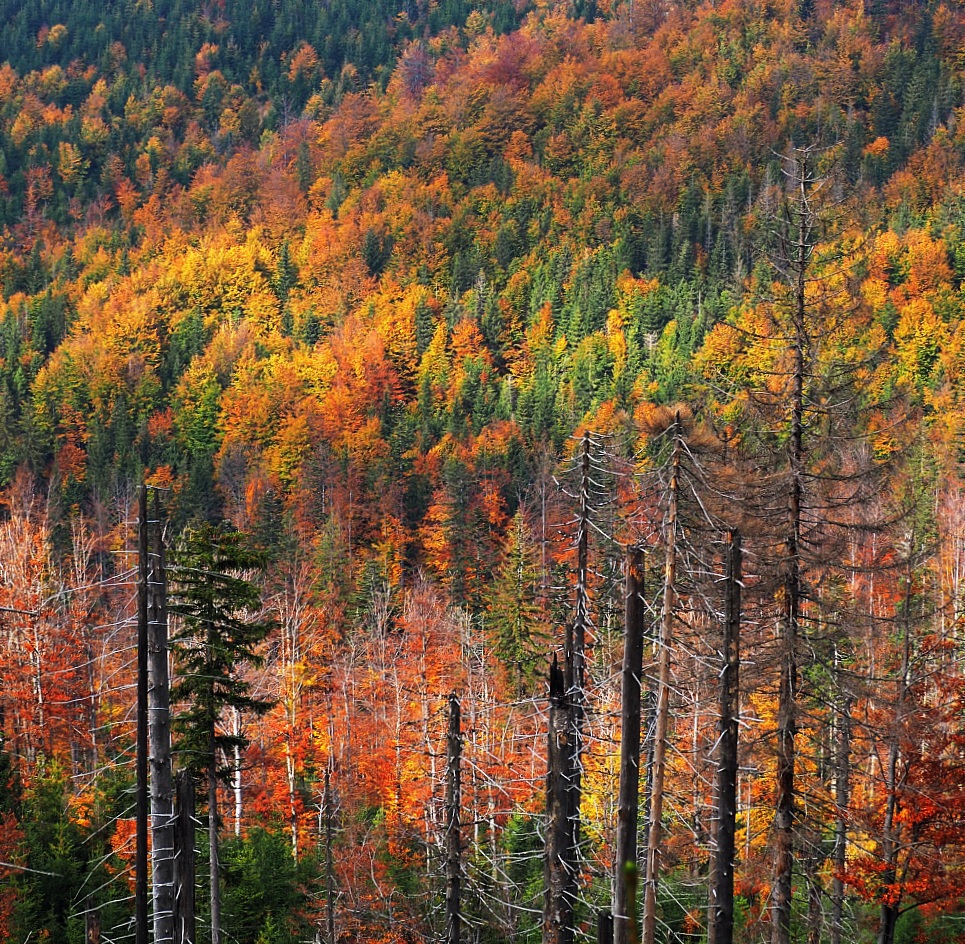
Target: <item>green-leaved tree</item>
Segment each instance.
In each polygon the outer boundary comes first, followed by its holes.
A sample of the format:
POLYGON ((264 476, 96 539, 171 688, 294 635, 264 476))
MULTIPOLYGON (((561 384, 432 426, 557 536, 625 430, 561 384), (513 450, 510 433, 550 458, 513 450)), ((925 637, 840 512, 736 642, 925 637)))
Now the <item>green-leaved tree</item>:
POLYGON ((182 764, 208 786, 211 928, 211 943, 221 944, 217 784, 232 773, 229 759, 248 744, 243 736, 226 730, 221 720, 225 708, 262 715, 272 703, 253 696, 250 683, 241 672, 246 666, 257 667, 262 661, 257 649, 272 629, 272 623, 256 617, 261 605, 261 590, 246 576, 265 567, 264 555, 247 544, 246 536, 227 525, 200 524, 187 529, 175 553, 171 574, 170 613, 178 618, 172 638, 178 677, 171 690, 172 702, 185 706, 173 721, 182 764))

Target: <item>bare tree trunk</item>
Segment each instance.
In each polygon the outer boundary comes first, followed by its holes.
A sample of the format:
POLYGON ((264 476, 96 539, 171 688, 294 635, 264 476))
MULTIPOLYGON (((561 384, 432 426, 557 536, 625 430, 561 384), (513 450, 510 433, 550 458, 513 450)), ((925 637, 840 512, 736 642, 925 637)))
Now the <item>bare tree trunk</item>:
MULTIPOLYGON (((240 746, 236 744, 233 749, 233 755, 234 767, 232 773, 232 787, 234 802, 234 833, 236 837, 241 837, 241 825, 243 817, 243 799, 242 758, 240 746)), ((240 713, 235 710, 234 717, 235 733, 240 735, 240 713)), ((293 849, 293 858, 297 859, 297 843, 293 849)))
MULTIPOLYGON (((807 855, 804 865, 807 879, 808 897, 807 932, 807 944, 821 944, 824 921, 824 913, 822 905, 822 887, 818 872, 820 864, 818 855, 812 852, 807 855)), ((812 844, 812 849, 816 848, 812 844)))
POLYGON ((85 944, 100 944, 101 940, 101 929, 100 914, 96 907, 92 907, 92 902, 88 900, 88 906, 85 912, 85 944))
MULTIPOLYGON (((882 834, 881 855, 885 868, 882 874, 882 884, 893 884, 897 877, 898 844, 895 827, 895 821, 897 810, 897 773, 900 754, 899 737, 897 730, 890 743, 887 767, 885 773, 886 779, 887 799, 882 834)), ((899 908, 898 902, 888 899, 881 903, 877 944, 893 944, 899 908)))
POLYGON ((221 944, 221 906, 218 825, 217 776, 215 765, 216 751, 214 732, 212 731, 208 740, 212 759, 208 774, 208 816, 210 889, 211 923, 211 944, 221 944))
POLYGON ((566 627, 564 646, 564 666, 561 674, 555 656, 550 677, 550 705, 547 789, 546 882, 543 935, 544 944, 571 944, 575 933, 573 911, 578 891, 582 773, 581 760, 584 714, 585 662, 585 641, 589 619, 588 572, 588 548, 590 521, 590 435, 588 430, 583 437, 581 450, 580 501, 577 543, 577 576, 574 620, 566 627))
POLYGON ((613 879, 612 910, 613 944, 628 944, 636 935, 636 902, 631 900, 630 890, 636 879, 627 873, 637 870, 637 840, 639 805, 640 746, 641 724, 641 685, 645 610, 642 598, 644 590, 644 557, 641 548, 632 548, 627 551, 626 578, 625 644, 622 674, 622 709, 620 771, 616 841, 616 855, 613 879))
POLYGON ((665 770, 669 719, 670 655, 675 605, 676 561, 676 535, 681 443, 679 414, 673 424, 673 447, 667 532, 667 540, 662 612, 659 637, 657 641, 658 657, 658 686, 654 736, 652 782, 650 792, 650 816, 646 857, 642 944, 655 944, 656 915, 665 770))
POLYGON ((168 944, 174 940, 174 824, 168 658, 167 590, 162 522, 156 490, 154 508, 153 548, 148 555, 148 627, 150 671, 149 700, 149 733, 151 768, 152 871, 153 875, 154 944, 168 944))
POLYGON ((776 778, 777 789, 775 823, 775 860, 772 899, 772 944, 790 944, 790 927, 794 849, 795 794, 797 665, 796 659, 799 600, 799 583, 797 553, 795 548, 784 584, 785 608, 782 627, 781 660, 778 712, 776 778))
POLYGON ((176 776, 177 810, 175 826, 175 880, 176 884, 175 907, 175 944, 196 944, 195 893, 195 829, 194 825, 195 803, 194 783, 188 771, 182 769, 176 776))
POLYGON ((580 817, 582 786, 582 766, 583 728, 585 709, 585 656, 586 634, 589 622, 588 565, 588 550, 590 523, 590 433, 585 431, 581 448, 580 501, 577 543, 577 574, 574 621, 566 629, 564 677, 569 715, 569 730, 571 763, 568 786, 568 809, 567 816, 570 828, 569 850, 567 860, 573 880, 573 893, 575 897, 580 838, 580 817))
POLYGON ((572 747, 570 739, 570 718, 564 677, 554 654, 549 681, 549 700, 545 853, 544 877, 543 944, 573 944, 573 900, 569 857, 570 845, 570 825, 568 821, 568 782, 572 767, 572 747))
POLYGON ((737 806, 740 638, 742 559, 740 532, 733 530, 728 536, 725 564, 725 613, 723 641, 723 664, 720 682, 719 754, 716 783, 717 807, 716 841, 711 875, 711 920, 707 944, 732 944, 734 919, 734 867, 737 806))
POLYGON ((326 906, 328 929, 328 944, 336 944, 335 929, 334 893, 333 844, 333 809, 330 776, 331 762, 328 763, 325 773, 324 800, 326 820, 325 832, 326 840, 326 906))
POLYGON ((460 908, 461 880, 461 840, 460 821, 461 787, 460 773, 461 739, 460 706, 455 693, 449 696, 449 727, 447 743, 448 766, 447 773, 446 820, 447 888, 446 903, 447 921, 446 944, 461 944, 461 912, 460 908))
POLYGON ((789 394, 791 417, 789 448, 789 493, 783 567, 783 607, 781 631, 781 660, 778 713, 776 770, 775 851, 772 890, 772 944, 790 944, 790 929, 794 854, 797 679, 797 654, 802 588, 800 551, 803 487, 804 390, 809 350, 806 316, 806 277, 813 245, 811 234, 813 220, 808 189, 812 185, 807 152, 798 159, 795 182, 799 191, 795 208, 797 227, 789 253, 794 281, 791 388, 789 394))
POLYGON ((290 728, 285 747, 285 754, 286 774, 288 791, 289 823, 292 857, 297 861, 299 852, 298 847, 298 832, 296 796, 296 780, 295 759, 292 748, 292 733, 290 728))
POLYGON ((838 736, 836 747, 835 780, 836 823, 835 828, 835 844, 833 853, 834 875, 832 882, 832 912, 830 944, 841 944, 844 931, 844 918, 845 888, 843 876, 847 863, 847 812, 850 800, 850 746, 851 724, 851 696, 845 693, 841 709, 838 736))
MULTIPOLYGON (((905 703, 908 692, 911 657, 911 638, 909 620, 910 597, 912 583, 910 573, 906 579, 906 593, 904 603, 904 632, 901 674, 898 680, 894 727, 890 740, 887 767, 885 772, 887 795, 885 814, 882 831, 881 856, 884 867, 881 877, 882 885, 895 884, 898 874, 898 858, 900 846, 896 821, 898 810, 898 769, 901 752, 901 730, 905 720, 905 703)), ((900 895, 891 895, 882 901, 879 921, 878 944, 893 944, 900 903, 900 895)))
MULTIPOLYGON (((221 906, 218 822, 218 791, 217 772, 218 754, 216 737, 215 720, 211 719, 208 735, 208 756, 207 760, 209 875, 211 944, 221 944, 221 906)), ((207 642, 209 660, 214 645, 213 634, 213 626, 209 625, 207 642)), ((212 679, 209 694, 210 701, 214 703, 213 684, 212 679)))
POLYGON ((149 928, 148 883, 148 591, 148 522, 147 489, 142 484, 139 495, 139 531, 138 542, 139 554, 138 597, 137 696, 136 769, 136 840, 135 863, 135 944, 148 944, 149 928))

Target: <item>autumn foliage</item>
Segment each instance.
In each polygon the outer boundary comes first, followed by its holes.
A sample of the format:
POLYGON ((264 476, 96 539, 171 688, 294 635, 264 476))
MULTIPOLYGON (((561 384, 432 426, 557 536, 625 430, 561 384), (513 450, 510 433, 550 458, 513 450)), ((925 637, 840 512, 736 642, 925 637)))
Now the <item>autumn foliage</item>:
POLYGON ((825 188, 805 292, 811 348, 809 485, 816 517, 806 531, 798 774, 800 837, 794 920, 812 941, 829 938, 828 897, 843 882, 849 934, 876 934, 881 910, 892 906, 923 941, 962 911, 965 892, 962 698, 965 195, 965 12, 955 2, 598 2, 244 4, 166 4, 8 4, 0 109, 0 939, 75 940, 92 909, 105 931, 126 921, 131 845, 134 493, 142 481, 162 490, 171 544, 190 522, 230 520, 268 564, 259 582, 264 619, 276 626, 245 682, 273 707, 262 716, 224 715, 225 732, 250 740, 236 783, 223 786, 227 894, 240 941, 297 941, 326 926, 325 817, 333 817, 338 940, 415 941, 440 933, 446 696, 460 695, 465 739, 466 906, 482 940, 539 939, 546 668, 573 613, 573 436, 589 428, 595 437, 590 724, 584 783, 586 853, 579 935, 592 939, 591 912, 608 906, 619 732, 615 673, 621 654, 620 546, 645 544, 652 601, 659 599, 666 487, 657 419, 668 405, 687 402, 693 454, 688 576, 681 586, 662 920, 681 941, 704 934, 715 736, 717 526, 739 524, 749 547, 737 879, 745 941, 768 935, 780 590, 772 566, 787 538, 779 529, 791 287, 773 260, 788 192, 787 155, 812 147, 825 188), (283 899, 256 907, 257 869, 280 850, 294 862, 283 899), (848 725, 848 800, 840 806, 838 746, 848 725), (848 850, 843 870, 829 851, 842 830, 848 850), (326 771, 334 788, 333 814, 322 794, 326 771))

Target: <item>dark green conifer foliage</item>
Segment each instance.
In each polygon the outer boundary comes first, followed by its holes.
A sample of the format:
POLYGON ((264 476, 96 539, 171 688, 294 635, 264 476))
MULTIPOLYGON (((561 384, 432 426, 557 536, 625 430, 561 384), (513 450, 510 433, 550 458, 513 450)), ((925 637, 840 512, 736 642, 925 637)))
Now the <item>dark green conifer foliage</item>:
POLYGON ((242 666, 257 666, 262 662, 257 649, 272 629, 272 623, 252 617, 261 605, 260 589, 243 574, 264 568, 265 554, 248 546, 245 535, 224 524, 201 523, 187 529, 172 559, 170 612, 178 619, 172 638, 179 679, 172 687, 172 702, 185 705, 174 722, 182 765, 199 776, 214 769, 219 777, 226 772, 216 764, 220 751, 231 757, 236 746, 243 748, 247 740, 221 730, 219 721, 226 707, 261 715, 270 708, 270 702, 252 696, 250 683, 240 676, 242 666))
POLYGON ((169 612, 180 618, 172 638, 180 675, 171 692, 172 702, 188 706, 173 722, 182 765, 207 784, 208 812, 211 944, 221 943, 221 907, 218 826, 217 781, 231 775, 233 767, 219 764, 219 757, 233 758, 248 742, 241 733, 225 731, 219 723, 225 708, 262 715, 272 704, 251 694, 251 684, 238 673, 244 665, 258 665, 262 661, 256 649, 272 629, 272 623, 251 616, 260 608, 261 596, 258 587, 244 576, 245 572, 262 570, 267 562, 264 553, 249 547, 245 535, 224 524, 203 523, 187 529, 173 559, 169 612))
MULTIPOLYGON (((127 904, 112 895, 108 870, 121 868, 118 862, 110 853, 104 834, 95 826, 84 826, 79 823, 72 807, 69 774, 59 762, 43 759, 34 774, 32 780, 23 790, 2 759, 8 756, 0 749, 0 813, 16 813, 22 837, 23 871, 7 872, 3 879, 14 884, 18 891, 12 922, 12 938, 19 941, 36 939, 78 944, 84 943, 84 909, 93 906, 99 911, 103 928, 117 928, 128 919, 127 904)), ((112 804, 101 815, 122 809, 112 804)), ((106 791, 100 798, 109 801, 106 791)))
POLYGON ((540 573, 538 561, 521 512, 517 512, 508 535, 505 556, 492 584, 489 603, 489 625, 495 652, 501 665, 505 666, 519 697, 530 694, 542 685, 545 640, 540 638, 539 629, 540 608, 537 601, 540 585, 540 573))
POLYGON ((287 302, 291 291, 298 284, 299 274, 297 264, 293 258, 288 240, 286 238, 279 247, 276 269, 272 283, 273 290, 278 298, 283 304, 287 302))
POLYGON ((225 929, 230 939, 246 944, 295 944, 310 937, 310 925, 305 915, 309 903, 304 884, 317 877, 315 873, 317 864, 314 857, 307 857, 297 864, 292 856, 290 842, 284 834, 255 826, 245 836, 226 840, 223 849, 225 929))

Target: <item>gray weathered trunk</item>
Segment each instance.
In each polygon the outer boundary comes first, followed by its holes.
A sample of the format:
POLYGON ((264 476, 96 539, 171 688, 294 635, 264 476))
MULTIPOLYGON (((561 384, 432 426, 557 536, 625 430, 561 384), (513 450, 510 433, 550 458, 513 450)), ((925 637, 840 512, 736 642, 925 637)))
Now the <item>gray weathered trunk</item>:
POLYGON ((728 535, 725 564, 725 612, 722 653, 723 663, 720 681, 720 695, 718 765, 716 784, 717 810, 716 837, 711 876, 711 916, 708 944, 732 944, 734 921, 734 871, 737 804, 740 640, 742 559, 740 534, 735 530, 728 535))
POLYGON ((454 693, 449 696, 450 714, 447 747, 446 840, 447 864, 447 892, 446 899, 447 929, 446 938, 447 944, 460 944, 462 920, 461 913, 461 825, 460 821, 461 787, 460 767, 461 757, 461 729, 459 700, 454 693))
POLYGON ((168 654, 167 589, 162 523, 158 500, 155 492, 151 549, 148 555, 149 723, 150 762, 150 797, 152 832, 152 865, 155 944, 170 944, 174 939, 174 814, 172 772, 168 654))
POLYGON ((195 831, 195 792, 194 783, 188 771, 180 770, 176 777, 177 810, 175 820, 175 898, 174 939, 177 944, 195 944, 196 938, 195 880, 196 876, 195 831))
POLYGON ((616 837, 616 856, 613 880, 613 944, 627 944, 636 937, 636 904, 634 895, 637 864, 637 834, 638 830, 641 722, 641 685, 644 633, 644 557, 641 548, 630 548, 627 553, 625 639, 622 675, 622 712, 620 772, 616 837))
POLYGON ((136 812, 135 885, 135 944, 148 944, 149 931, 148 882, 148 617, 148 520, 147 489, 142 484, 139 495, 138 569, 137 708, 136 750, 136 812))
POLYGON ((549 701, 545 854, 544 875, 543 944, 572 944, 574 935, 573 914, 575 878, 570 860, 571 846, 571 825, 569 821, 569 782, 573 764, 569 707, 563 674, 555 657, 550 669, 549 701))
POLYGON ((655 944, 657 893, 659 879, 663 801, 669 718, 670 672, 674 614, 676 605, 676 569, 677 563, 676 538, 681 442, 680 420, 678 414, 673 425, 673 446, 667 530, 667 539, 662 608, 659 636, 657 642, 658 682, 653 751, 652 782, 650 790, 650 815, 646 856, 642 944, 655 944))

